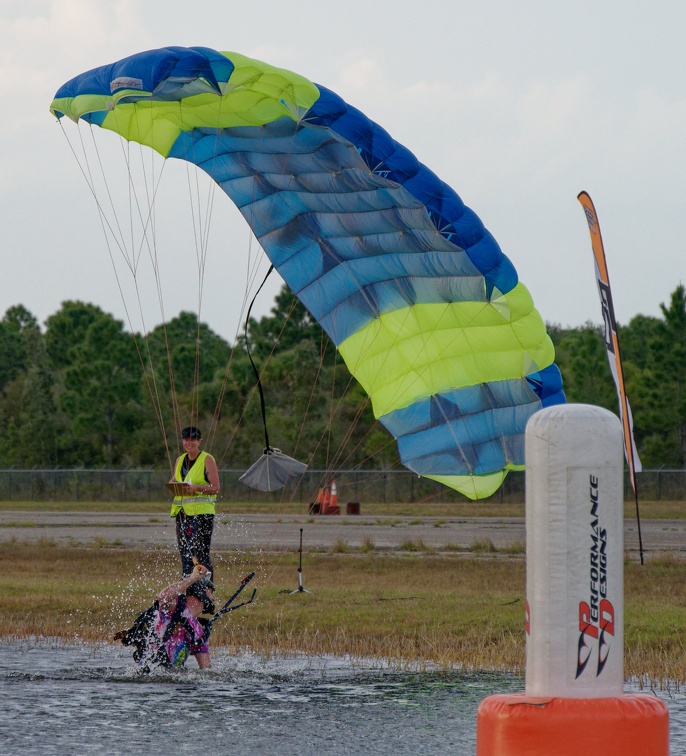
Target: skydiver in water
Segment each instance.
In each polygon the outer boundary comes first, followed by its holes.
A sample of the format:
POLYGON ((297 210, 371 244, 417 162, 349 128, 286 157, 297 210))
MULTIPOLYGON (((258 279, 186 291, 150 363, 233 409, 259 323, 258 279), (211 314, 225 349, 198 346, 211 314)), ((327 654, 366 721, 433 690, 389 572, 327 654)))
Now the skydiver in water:
POLYGON ((203 613, 215 613, 214 597, 206 582, 211 576, 203 565, 196 565, 189 576, 164 588, 153 605, 139 615, 130 629, 117 633, 114 637, 125 645, 135 645, 134 660, 139 664, 139 673, 148 673, 151 667, 159 666, 169 669, 181 669, 190 655, 194 656, 200 670, 209 669, 211 665, 208 643, 211 624, 199 617, 203 613))
POLYGON ((214 457, 206 452, 200 450, 202 435, 200 429, 195 426, 188 426, 183 429, 181 435, 185 452, 176 460, 172 482, 184 483, 184 494, 175 496, 171 509, 170 516, 176 518, 176 533, 178 550, 181 557, 183 577, 191 575, 196 562, 204 566, 210 572, 214 574, 210 551, 214 522, 216 498, 220 490, 219 472, 214 457))
POLYGON ((137 665, 137 674, 148 674, 154 666, 169 669, 181 669, 190 655, 194 656, 201 671, 211 667, 208 643, 213 625, 221 616, 252 603, 256 594, 256 588, 248 599, 238 604, 234 603, 255 575, 254 571, 244 577, 236 590, 220 610, 215 612, 214 597, 208 583, 211 575, 203 565, 196 565, 191 575, 163 589, 150 607, 139 614, 130 628, 117 633, 113 638, 128 646, 135 646, 133 657, 137 665), (211 614, 209 618, 199 616, 204 613, 211 614))

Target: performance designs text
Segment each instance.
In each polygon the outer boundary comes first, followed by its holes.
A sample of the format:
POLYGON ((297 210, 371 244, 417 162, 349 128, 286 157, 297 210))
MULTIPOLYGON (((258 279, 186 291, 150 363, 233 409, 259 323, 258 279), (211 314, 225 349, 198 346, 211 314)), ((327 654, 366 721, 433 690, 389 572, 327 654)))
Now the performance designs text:
POLYGON ((584 672, 592 656, 593 647, 597 645, 598 653, 596 676, 601 674, 609 656, 611 642, 615 632, 615 613, 613 605, 608 598, 607 563, 607 530, 599 524, 599 482, 596 476, 591 475, 589 479, 590 486, 589 493, 590 515, 589 586, 589 600, 579 602, 579 632, 576 679, 584 672))

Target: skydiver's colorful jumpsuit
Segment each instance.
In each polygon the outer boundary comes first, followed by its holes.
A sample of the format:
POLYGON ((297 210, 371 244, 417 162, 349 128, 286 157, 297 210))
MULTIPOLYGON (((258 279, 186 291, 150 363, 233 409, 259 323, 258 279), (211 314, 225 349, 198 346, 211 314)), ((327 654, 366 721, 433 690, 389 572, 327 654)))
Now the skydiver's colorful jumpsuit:
POLYGON ((173 612, 168 614, 158 608, 155 619, 154 631, 156 639, 164 640, 164 647, 168 662, 164 666, 176 668, 183 667, 189 655, 195 655, 199 653, 209 653, 208 643, 204 636, 204 627, 191 613, 186 606, 186 595, 178 595, 177 604, 173 612), (176 626, 170 634, 166 632, 172 619, 176 621, 176 626))

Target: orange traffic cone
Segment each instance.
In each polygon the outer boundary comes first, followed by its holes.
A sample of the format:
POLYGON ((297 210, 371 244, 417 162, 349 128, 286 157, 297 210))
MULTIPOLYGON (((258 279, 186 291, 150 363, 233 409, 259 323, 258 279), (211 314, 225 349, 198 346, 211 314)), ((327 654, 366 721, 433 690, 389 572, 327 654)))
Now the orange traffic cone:
POLYGON ((321 514, 327 514, 330 506, 330 490, 328 486, 323 489, 323 499, 321 509, 321 514))
POLYGON ((337 489, 335 479, 331 485, 331 491, 330 506, 333 513, 338 513, 337 494, 337 489))

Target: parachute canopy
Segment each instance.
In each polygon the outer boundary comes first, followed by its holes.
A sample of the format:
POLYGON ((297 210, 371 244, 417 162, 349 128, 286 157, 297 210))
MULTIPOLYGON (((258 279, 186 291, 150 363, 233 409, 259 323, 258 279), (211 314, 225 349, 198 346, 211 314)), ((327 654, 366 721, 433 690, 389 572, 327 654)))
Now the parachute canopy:
POLYGON ((237 205, 281 276, 334 342, 350 370, 370 396, 375 415, 397 440, 402 463, 418 474, 441 482, 474 499, 489 496, 499 487, 509 470, 524 468, 524 425, 539 408, 565 401, 552 343, 525 287, 518 280, 516 270, 474 212, 464 205, 459 196, 383 129, 331 91, 296 74, 238 54, 201 47, 170 47, 144 52, 79 75, 59 89, 51 106, 54 116, 81 119, 156 150, 159 154, 192 162, 208 173, 237 205))

